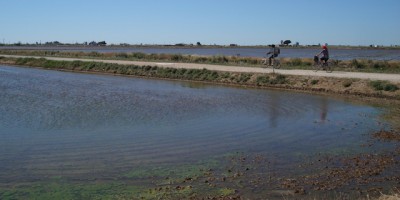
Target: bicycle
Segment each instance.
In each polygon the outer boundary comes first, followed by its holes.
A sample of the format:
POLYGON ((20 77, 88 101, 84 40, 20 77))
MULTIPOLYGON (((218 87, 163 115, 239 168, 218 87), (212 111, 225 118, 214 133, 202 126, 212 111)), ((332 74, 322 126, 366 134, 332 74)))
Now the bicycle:
POLYGON ((321 69, 327 71, 325 72, 330 73, 334 70, 332 70, 332 66, 333 64, 329 61, 325 62, 321 62, 319 58, 320 57, 315 56, 314 58, 313 71, 316 72, 321 69))

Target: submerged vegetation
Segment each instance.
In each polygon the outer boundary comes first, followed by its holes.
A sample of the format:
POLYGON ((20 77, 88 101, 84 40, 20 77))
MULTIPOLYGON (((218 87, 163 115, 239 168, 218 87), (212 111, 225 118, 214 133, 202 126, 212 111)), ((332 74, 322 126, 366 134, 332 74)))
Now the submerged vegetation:
MULTIPOLYGON (((140 52, 126 53, 110 53, 88 52, 78 52, 56 51, 41 51, 37 50, 33 51, 29 50, 0 50, 0 54, 12 55, 39 56, 59 57, 76 58, 104 59, 117 60, 146 61, 178 62, 183 63, 217 64, 222 65, 245 66, 262 67, 262 58, 234 56, 225 56, 221 55, 211 56, 184 55, 180 54, 148 54, 140 52)), ((389 73, 400 73, 400 61, 384 61, 362 60, 355 59, 348 61, 344 61, 331 59, 330 61, 334 67, 334 71, 355 71, 366 72, 389 73)), ((286 69, 310 69, 313 63, 312 58, 280 58, 282 67, 286 69)))
MULTIPOLYGON (((393 152, 378 154, 355 154, 342 156, 326 154, 316 155, 304 158, 294 170, 301 171, 301 175, 292 175, 293 171, 278 170, 279 166, 274 165, 280 159, 276 156, 259 154, 247 154, 238 152, 224 155, 220 157, 193 164, 183 165, 178 167, 170 166, 147 166, 133 168, 129 171, 116 176, 115 180, 98 180, 85 184, 71 180, 67 177, 56 177, 40 183, 24 184, 9 188, 0 188, 0 199, 127 199, 256 199, 260 197, 306 199, 332 199, 340 190, 343 199, 356 199, 367 196, 378 197, 383 193, 387 193, 391 189, 396 189, 396 184, 400 179, 399 174, 396 172, 400 151, 394 150, 393 152), (389 184, 388 188, 384 188, 385 184, 389 184)), ((391 140, 387 133, 380 132, 371 135, 375 142, 391 140)), ((84 177, 80 177, 80 181, 90 182, 84 177)), ((394 135, 398 137, 398 133, 390 133, 389 135, 394 135)), ((371 147, 365 144, 364 148, 371 147)))

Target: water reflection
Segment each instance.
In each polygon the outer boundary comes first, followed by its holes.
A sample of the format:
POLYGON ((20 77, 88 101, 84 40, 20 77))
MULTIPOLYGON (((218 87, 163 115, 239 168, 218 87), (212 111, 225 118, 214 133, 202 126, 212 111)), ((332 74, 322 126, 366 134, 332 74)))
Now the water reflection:
POLYGON ((279 109, 280 105, 279 100, 279 94, 277 93, 272 93, 270 96, 271 101, 269 102, 271 103, 270 108, 269 119, 269 123, 271 128, 277 128, 278 120, 280 114, 279 109))
POLYGON ((320 117, 321 122, 324 123, 326 120, 328 112, 328 103, 327 99, 323 98, 321 98, 320 103, 321 114, 320 117))

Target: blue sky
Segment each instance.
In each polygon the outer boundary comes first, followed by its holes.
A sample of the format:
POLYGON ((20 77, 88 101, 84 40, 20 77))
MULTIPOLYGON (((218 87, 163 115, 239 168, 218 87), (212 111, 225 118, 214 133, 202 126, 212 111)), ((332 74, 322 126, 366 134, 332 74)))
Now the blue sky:
POLYGON ((203 44, 227 44, 234 43, 242 45, 260 45, 280 42, 285 39, 302 44, 316 44, 321 43, 351 45, 367 45, 371 44, 386 45, 400 45, 400 0, 256 0, 85 0, 0 0, 0 42, 12 43, 19 41, 23 42, 58 41, 68 43, 105 40, 109 43, 154 44, 194 43, 199 42, 203 44))

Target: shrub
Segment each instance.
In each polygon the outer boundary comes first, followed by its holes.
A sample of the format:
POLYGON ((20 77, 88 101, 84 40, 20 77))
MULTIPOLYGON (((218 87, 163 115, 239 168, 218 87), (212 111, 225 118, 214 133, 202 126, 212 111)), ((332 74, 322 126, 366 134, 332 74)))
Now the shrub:
POLYGON ((398 90, 399 89, 396 85, 392 84, 386 84, 384 88, 385 91, 389 91, 393 92, 398 90))
POLYGON ((248 74, 245 73, 241 74, 237 77, 236 82, 240 83, 244 83, 248 81, 249 79, 250 81, 251 75, 252 74, 248 74))
POLYGON ((172 54, 171 60, 174 61, 182 61, 183 60, 183 56, 179 54, 174 54, 173 56, 172 54))
POLYGON ((270 81, 270 80, 269 76, 258 76, 256 80, 257 85, 264 85, 269 83, 270 81))
POLYGON ((276 79, 278 83, 279 84, 283 84, 287 82, 286 77, 287 76, 283 75, 279 74, 280 75, 277 75, 276 79))
POLYGON ((382 85, 384 84, 383 81, 371 81, 370 84, 370 86, 374 88, 376 90, 383 90, 384 86, 382 85))
POLYGON ((377 62, 373 63, 372 67, 377 70, 384 70, 390 68, 390 64, 386 61, 382 62, 377 62))
POLYGON ((366 67, 364 63, 357 60, 358 59, 354 59, 350 62, 350 66, 356 69, 364 69, 366 67))
POLYGON ((287 76, 283 75, 280 74, 276 76, 275 79, 270 80, 270 84, 283 84, 287 83, 286 77, 287 76))
POLYGON ((399 89, 398 86, 395 85, 387 82, 388 81, 381 81, 377 80, 379 81, 372 81, 370 82, 370 86, 374 88, 375 90, 382 91, 382 90, 387 91, 392 91, 390 92, 397 91, 399 89))
POLYGON ((313 80, 312 79, 311 84, 314 85, 318 84, 319 80, 313 80))
POLYGON ((342 85, 347 88, 348 87, 350 87, 351 86, 353 82, 349 80, 347 80, 343 82, 342 85))
POLYGON ((138 52, 134 52, 133 54, 132 52, 132 57, 138 59, 143 59, 147 56, 146 55, 145 53, 138 52))
POLYGON ((303 63, 301 59, 299 58, 295 58, 290 61, 290 62, 292 66, 301 66, 303 63))
POLYGON ((126 58, 124 59, 128 58, 128 54, 126 53, 118 53, 114 55, 116 56, 114 57, 119 58, 126 58))

